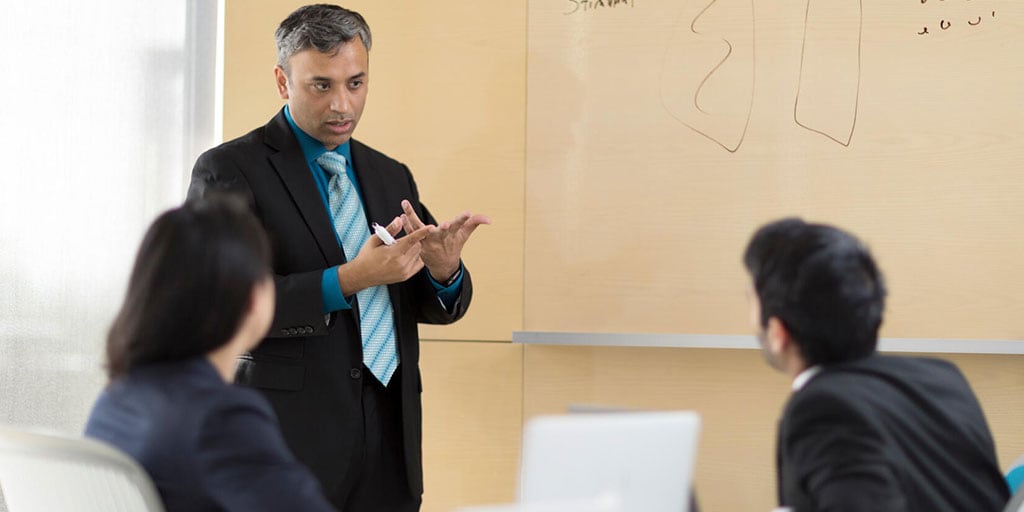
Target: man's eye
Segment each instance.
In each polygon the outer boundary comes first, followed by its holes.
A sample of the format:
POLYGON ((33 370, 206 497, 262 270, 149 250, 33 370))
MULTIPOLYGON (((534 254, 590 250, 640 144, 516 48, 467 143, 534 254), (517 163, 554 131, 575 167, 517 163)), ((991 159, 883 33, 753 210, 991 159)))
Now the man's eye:
POLYGON ((327 91, 330 87, 328 83, 324 82, 316 82, 318 83, 314 83, 314 88, 318 90, 319 91, 327 91))
POLYGON ((355 89, 356 89, 362 86, 363 82, 358 80, 350 82, 350 88, 355 89))

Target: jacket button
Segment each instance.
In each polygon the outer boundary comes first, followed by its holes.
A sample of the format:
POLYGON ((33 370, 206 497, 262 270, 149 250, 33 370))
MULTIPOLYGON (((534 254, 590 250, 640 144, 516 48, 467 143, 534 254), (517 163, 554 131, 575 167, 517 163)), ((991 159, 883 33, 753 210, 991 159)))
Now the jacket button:
POLYGON ((358 368, 352 368, 350 371, 350 377, 353 379, 357 379, 357 380, 361 378, 361 370, 358 368))
POLYGON ((282 336, 288 336, 289 334, 289 330, 285 328, 282 328, 280 332, 282 336))
POLYGON ((299 333, 298 329, 294 328, 288 328, 288 333, 291 335, 295 335, 299 333))
POLYGON ((311 326, 306 326, 304 329, 304 333, 307 334, 311 334, 315 331, 314 330, 311 326))

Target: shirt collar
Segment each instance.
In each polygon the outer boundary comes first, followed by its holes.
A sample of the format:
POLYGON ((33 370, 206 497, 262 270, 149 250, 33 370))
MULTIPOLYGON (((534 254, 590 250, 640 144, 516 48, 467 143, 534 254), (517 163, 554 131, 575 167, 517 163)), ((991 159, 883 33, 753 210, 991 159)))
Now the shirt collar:
MULTIPOLYGON (((291 115, 288 105, 285 105, 284 110, 286 119, 293 132, 296 136, 308 165, 313 162, 327 151, 322 143, 302 130, 294 121, 291 115)), ((346 162, 351 162, 350 140, 337 147, 334 151, 346 158, 346 162)))
POLYGON ((816 365, 807 368, 800 373, 793 381, 792 386, 793 392, 798 391, 804 387, 808 381, 809 381, 823 369, 820 365, 816 365))

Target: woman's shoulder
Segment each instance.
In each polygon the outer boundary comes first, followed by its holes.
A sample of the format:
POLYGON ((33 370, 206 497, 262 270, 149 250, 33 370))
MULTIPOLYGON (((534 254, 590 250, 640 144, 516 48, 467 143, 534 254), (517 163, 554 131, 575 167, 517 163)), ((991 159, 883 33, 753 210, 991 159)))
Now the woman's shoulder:
POLYGON ((235 407, 250 408, 262 411, 270 411, 269 404, 258 392, 225 382, 209 362, 202 358, 194 358, 187 360, 143 365, 133 369, 129 374, 112 382, 104 393, 120 400, 142 401, 154 406, 167 407, 183 412, 213 410, 235 407))

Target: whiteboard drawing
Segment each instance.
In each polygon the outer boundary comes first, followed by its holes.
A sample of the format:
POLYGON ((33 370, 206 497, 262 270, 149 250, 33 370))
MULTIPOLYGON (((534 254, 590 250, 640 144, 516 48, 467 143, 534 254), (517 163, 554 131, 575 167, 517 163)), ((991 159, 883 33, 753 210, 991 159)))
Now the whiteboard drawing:
POLYGON ((824 136, 844 146, 849 146, 855 129, 859 97, 861 68, 862 1, 840 0, 808 0, 806 9, 798 91, 794 107, 794 121, 801 127, 824 136), (828 20, 843 19, 842 23, 828 23, 828 20))
MULTIPOLYGON (((667 113, 681 123, 733 154, 740 148, 745 138, 751 117, 756 87, 756 38, 754 0, 696 0, 689 3, 681 14, 666 50, 661 79, 661 102, 667 113)), ((843 146, 849 146, 855 129, 859 98, 861 66, 862 0, 807 0, 805 14, 798 87, 794 103, 794 121, 799 127, 824 136, 843 146)))
POLYGON ((737 151, 744 140, 752 112, 755 83, 755 41, 753 0, 714 0, 694 13, 695 2, 691 2, 680 17, 666 51, 661 78, 661 101, 666 111, 677 120, 730 152, 737 151))

